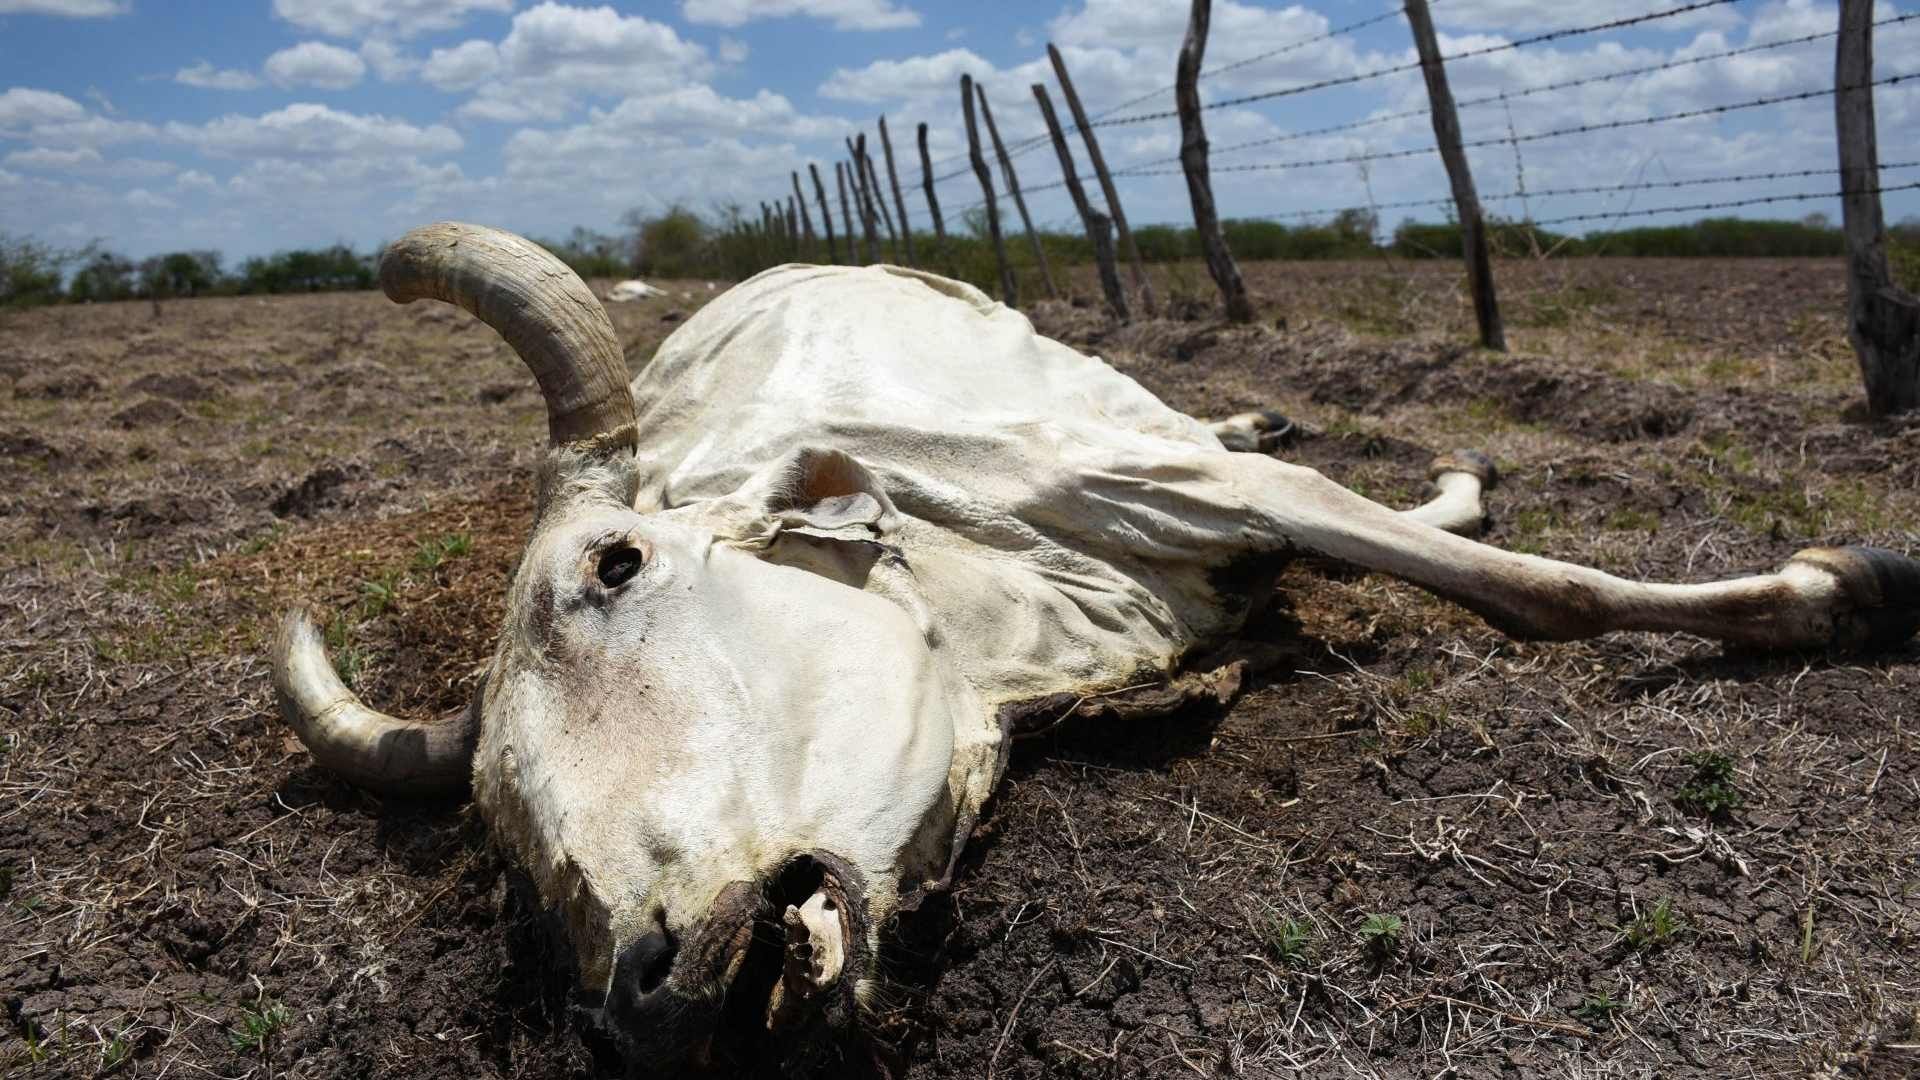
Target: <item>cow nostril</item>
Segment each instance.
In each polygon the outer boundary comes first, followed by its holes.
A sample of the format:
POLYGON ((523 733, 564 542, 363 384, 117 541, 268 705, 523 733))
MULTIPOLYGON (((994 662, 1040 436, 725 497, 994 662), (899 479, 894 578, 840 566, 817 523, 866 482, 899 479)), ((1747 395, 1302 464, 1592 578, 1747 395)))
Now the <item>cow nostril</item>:
POLYGON ((632 988, 638 998, 650 995, 665 983, 672 969, 677 953, 677 942, 663 927, 649 932, 626 947, 616 965, 617 980, 632 988))

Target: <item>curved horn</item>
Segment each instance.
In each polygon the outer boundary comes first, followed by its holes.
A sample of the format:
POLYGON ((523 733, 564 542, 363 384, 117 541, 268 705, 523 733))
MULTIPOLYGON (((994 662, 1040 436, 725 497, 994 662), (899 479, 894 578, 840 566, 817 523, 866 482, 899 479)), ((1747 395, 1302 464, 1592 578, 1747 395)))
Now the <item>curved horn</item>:
POLYGON ((485 322, 513 347, 537 379, 547 402, 551 444, 596 452, 631 451, 636 442, 635 415, 624 357, 604 308, 572 270, 546 250, 518 236, 497 229, 454 222, 441 222, 412 230, 389 246, 381 257, 379 272, 383 292, 398 304, 428 297, 457 305, 485 322))
POLYGON ((386 794, 416 797, 464 793, 470 782, 471 764, 478 733, 477 717, 481 691, 475 691, 475 706, 463 711, 460 718, 434 723, 404 720, 368 708, 339 680, 327 655, 319 630, 306 611, 297 609, 284 615, 273 646, 273 677, 281 712, 318 763, 353 783, 386 794))

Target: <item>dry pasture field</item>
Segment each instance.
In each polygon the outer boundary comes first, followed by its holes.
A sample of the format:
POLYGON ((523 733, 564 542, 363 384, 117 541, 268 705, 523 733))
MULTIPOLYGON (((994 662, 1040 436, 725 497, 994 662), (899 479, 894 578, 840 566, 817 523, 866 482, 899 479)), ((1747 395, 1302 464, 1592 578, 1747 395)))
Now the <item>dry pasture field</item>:
MULTIPOLYGON (((947 899, 900 928, 872 1022, 904 1076, 1886 1077, 1920 1075, 1920 648, 1872 656, 1750 656, 1693 638, 1625 633, 1578 644, 1512 644, 1453 606, 1386 578, 1300 563, 1240 647, 1261 669, 1231 709, 1147 722, 1074 720, 1021 745, 947 899)), ((491 332, 452 308, 353 294, 56 308, 0 314, 0 1076, 543 1077, 603 1076, 618 1064, 577 1032, 526 909, 478 822, 458 806, 381 803, 318 770, 276 717, 263 654, 275 611, 299 598, 332 612, 336 663, 374 704, 423 715, 462 704, 492 633, 526 521, 543 413, 530 377, 491 332)), ((1459 445, 1485 448, 1502 466, 1488 541, 1638 576, 1697 581, 1769 569, 1814 541, 1920 549, 1920 422, 1860 423, 1838 261, 1602 261, 1501 264, 1512 355, 1467 349, 1469 314, 1457 265, 1393 262, 1248 265, 1264 322, 1238 329, 1211 322, 1200 268, 1161 273, 1168 317, 1114 328, 1088 306, 1037 304, 1038 327, 1110 361, 1189 414, 1278 407, 1303 429, 1285 453, 1387 504, 1417 502, 1430 455, 1459 445)), ((669 296, 611 310, 635 369, 709 292, 703 282, 668 282, 669 296)))

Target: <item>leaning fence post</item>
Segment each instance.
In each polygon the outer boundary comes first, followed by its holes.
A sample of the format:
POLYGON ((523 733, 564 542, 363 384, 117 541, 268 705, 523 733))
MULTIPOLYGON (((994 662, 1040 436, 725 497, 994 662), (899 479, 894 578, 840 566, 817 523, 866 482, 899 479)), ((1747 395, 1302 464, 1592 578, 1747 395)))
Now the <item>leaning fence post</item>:
POLYGON ((944 253, 946 246, 946 236, 942 217, 935 190, 935 180, 928 148, 928 124, 920 122, 917 130, 918 146, 923 173, 923 185, 938 245, 944 253))
POLYGON ((962 74, 961 81, 964 119, 968 139, 970 164, 983 190, 990 239, 996 256, 1001 282, 1002 301, 1009 307, 1017 307, 1017 287, 1007 258, 991 176, 982 153, 975 116, 974 89, 971 76, 962 74))
POLYGON ((865 246, 866 260, 869 264, 880 262, 880 253, 876 217, 869 192, 864 160, 864 132, 857 143, 851 139, 846 140, 850 156, 848 167, 850 187, 861 219, 865 246))
POLYGON ((1020 189, 1012 161, 999 135, 983 86, 975 85, 983 118, 1003 174, 1029 240, 1043 282, 1050 297, 1057 298, 1059 294, 1053 279, 1040 236, 1034 228, 1020 189))
POLYGON ((854 220, 848 194, 847 185, 846 168, 844 162, 835 162, 836 177, 843 217, 846 228, 848 253, 848 262, 852 265, 862 265, 857 249, 857 244, 854 220))
POLYGON ((1505 352, 1504 332, 1497 304, 1485 223, 1461 141, 1461 131, 1426 0, 1405 0, 1405 9, 1415 41, 1429 93, 1433 125, 1437 144, 1450 180, 1460 226, 1469 280, 1482 347, 1505 352))
POLYGON ((827 242, 829 261, 837 263, 839 258, 834 230, 825 189, 817 165, 810 161, 809 169, 814 185, 827 242))
POLYGON ((789 196, 785 210, 788 240, 792 255, 797 257, 801 250, 800 215, 795 211, 796 203, 793 197, 789 196))
POLYGON ((876 166, 871 157, 862 146, 862 157, 872 198, 887 233, 888 241, 889 261, 897 264, 899 260, 899 244, 891 213, 888 207, 884 192, 880 189, 876 166))
POLYGON ((817 258, 817 240, 800 182, 797 170, 791 172, 794 204, 797 209, 806 250, 809 258, 817 258))
POLYGON ((899 229, 908 265, 917 266, 917 259, 906 207, 902 195, 894 157, 884 115, 878 119, 878 127, 899 221, 899 229))
POLYGON ((1210 274, 1220 290, 1228 320, 1241 323, 1253 321, 1255 314, 1242 277, 1221 230, 1208 173, 1208 151, 1197 84, 1209 32, 1211 0, 1192 0, 1188 30, 1177 59, 1175 94, 1182 134, 1180 158, 1190 196, 1198 236, 1210 274))
POLYGON ((1079 99, 1060 52, 1053 44, 1048 44, 1048 55, 1075 123, 1087 147, 1090 163, 1099 182, 1122 247, 1128 255, 1135 285, 1140 291, 1150 314, 1157 306, 1153 289, 1138 248, 1127 222, 1117 191, 1100 150, 1097 138, 1079 99))
POLYGON ((1848 331, 1863 377, 1870 416, 1879 417, 1920 407, 1920 301, 1893 282, 1886 254, 1872 82, 1873 0, 1840 0, 1836 58, 1836 124, 1841 181, 1843 224, 1848 264, 1848 331))
POLYGON ((1115 263, 1110 218, 1091 207, 1078 177, 1070 149, 1045 86, 1036 82, 1031 87, 1045 122, 1062 170, 1063 180, 1082 222, 1094 251, 1100 279, 1109 306, 1118 319, 1125 322, 1130 317, 1124 289, 1121 284, 1115 263))

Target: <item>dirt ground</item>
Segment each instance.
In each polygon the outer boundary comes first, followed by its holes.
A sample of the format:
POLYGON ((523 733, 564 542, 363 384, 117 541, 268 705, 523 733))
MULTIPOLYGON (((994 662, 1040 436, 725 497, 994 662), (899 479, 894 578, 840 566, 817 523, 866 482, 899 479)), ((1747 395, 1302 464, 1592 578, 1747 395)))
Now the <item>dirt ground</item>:
MULTIPOLYGON (((1920 1073, 1920 646, 1874 656, 1746 656, 1691 637, 1621 634, 1578 644, 1514 645, 1451 605, 1381 577, 1303 563, 1282 577, 1273 609, 1244 635, 1268 667, 1225 714, 1065 726, 1020 746, 947 900, 900 928, 874 1022, 904 1076, 1886 1077, 1920 1073)), ((425 713, 461 705, 490 640, 526 521, 542 412, 530 378, 491 333, 452 309, 361 294, 57 308, 0 315, 0 1076, 547 1077, 606 1076, 618 1063, 576 1032, 527 910, 473 815, 456 806, 382 803, 319 772, 274 715, 263 653, 274 611, 301 598, 331 613, 336 660, 363 695, 394 712, 425 713)), ((1608 260, 1501 265, 1512 354, 1474 351, 1457 266, 1387 262, 1247 266, 1265 322, 1241 329, 1212 322, 1197 266, 1160 275, 1166 317, 1113 328, 1092 307, 1043 301, 1034 320, 1197 416, 1274 406, 1301 423, 1302 438, 1282 452, 1388 504, 1412 505, 1435 451, 1476 445, 1501 464, 1488 541, 1651 579, 1702 580, 1769 569, 1811 542, 1920 548, 1920 423, 1861 423, 1837 262, 1608 260)), ((611 311, 635 367, 710 293, 703 282, 671 282, 669 296, 611 311)))

